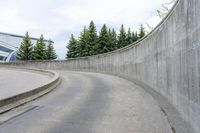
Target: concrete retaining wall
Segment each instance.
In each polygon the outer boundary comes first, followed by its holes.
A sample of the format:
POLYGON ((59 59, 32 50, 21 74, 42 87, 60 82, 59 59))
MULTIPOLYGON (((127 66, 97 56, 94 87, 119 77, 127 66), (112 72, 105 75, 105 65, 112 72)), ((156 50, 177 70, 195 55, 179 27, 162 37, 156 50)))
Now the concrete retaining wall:
MULTIPOLYGON (((195 131, 192 132, 200 133, 200 67, 200 0, 179 0, 171 12, 155 30, 143 39, 136 43, 125 48, 106 54, 83 58, 68 60, 69 61, 35 62, 30 62, 12 63, 12 65, 25 65, 28 67, 32 67, 52 69, 61 69, 71 70, 92 71, 109 73, 121 76, 134 81, 137 81, 153 89, 168 100, 182 116, 186 122, 190 124, 195 131)), ((166 107, 167 112, 170 114, 170 108, 166 107)), ((174 120, 176 124, 178 123, 178 120, 174 120)), ((192 131, 182 131, 189 133, 192 131)), ((181 127, 180 123, 178 127, 181 127)), ((173 117, 172 113, 171 117, 173 117)), ((174 117, 176 119, 175 114, 174 117)), ((182 128, 184 128, 183 124, 182 128)))

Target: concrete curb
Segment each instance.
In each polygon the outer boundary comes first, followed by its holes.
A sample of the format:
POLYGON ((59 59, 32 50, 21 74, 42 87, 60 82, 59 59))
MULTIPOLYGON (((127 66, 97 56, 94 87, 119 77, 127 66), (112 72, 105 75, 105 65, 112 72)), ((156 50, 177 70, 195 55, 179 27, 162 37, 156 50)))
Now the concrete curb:
POLYGON ((12 109, 29 102, 38 98, 48 93, 58 86, 61 82, 61 80, 60 75, 56 72, 47 70, 35 69, 27 68, 9 67, 11 69, 26 70, 30 71, 37 72, 45 74, 48 74, 53 76, 49 81, 42 85, 29 91, 13 96, 3 99, 0 100, 0 114, 4 113, 12 109))

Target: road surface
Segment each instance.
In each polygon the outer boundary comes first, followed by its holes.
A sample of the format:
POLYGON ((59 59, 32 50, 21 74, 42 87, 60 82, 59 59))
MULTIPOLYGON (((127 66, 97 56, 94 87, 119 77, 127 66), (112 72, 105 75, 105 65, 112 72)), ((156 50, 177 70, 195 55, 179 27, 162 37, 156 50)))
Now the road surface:
POLYGON ((0 116, 0 133, 173 133, 165 115, 161 110, 158 103, 147 93, 141 88, 137 86, 133 83, 121 78, 104 74, 80 72, 58 71, 61 75, 63 80, 60 86, 58 87, 52 92, 35 101, 29 103, 0 116))
POLYGON ((25 69, 20 70, 14 69, 0 68, 0 99, 4 99, 21 93, 34 89, 44 84, 49 80, 51 79, 51 77, 40 73, 37 73, 33 71, 25 71, 25 69))

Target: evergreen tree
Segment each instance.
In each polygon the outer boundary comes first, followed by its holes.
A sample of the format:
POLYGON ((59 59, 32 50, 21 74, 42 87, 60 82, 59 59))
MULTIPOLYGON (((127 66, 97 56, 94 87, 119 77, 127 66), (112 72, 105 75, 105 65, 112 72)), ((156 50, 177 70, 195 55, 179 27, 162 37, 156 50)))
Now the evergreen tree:
POLYGON ((95 55, 98 49, 98 45, 97 44, 98 38, 97 34, 96 27, 93 21, 91 21, 89 25, 88 31, 87 35, 88 33, 86 40, 88 43, 86 47, 86 54, 87 56, 90 55, 88 56, 95 55))
POLYGON ((49 42, 47 46, 46 53, 46 59, 48 60, 52 60, 57 58, 57 55, 56 55, 54 47, 51 40, 49 40, 49 42))
POLYGON ((26 32, 25 37, 24 37, 22 42, 21 43, 18 54, 18 59, 21 60, 31 60, 32 58, 33 45, 32 45, 30 37, 28 33, 29 32, 26 32))
POLYGON ((112 32, 109 28, 109 34, 108 32, 109 36, 109 39, 110 51, 116 50, 117 48, 117 35, 114 29, 112 29, 112 32))
POLYGON ((33 56, 32 54, 33 60, 45 60, 46 58, 46 44, 44 43, 44 39, 42 34, 39 39, 37 41, 35 47, 34 45, 33 56))
POLYGON ((79 39, 76 39, 76 43, 75 52, 75 57, 81 57, 81 55, 80 55, 82 50, 81 47, 81 45, 79 39))
POLYGON ((139 30, 139 37, 140 39, 144 37, 145 35, 145 29, 142 24, 139 30))
POLYGON ((79 51, 78 49, 79 55, 81 57, 88 55, 86 54, 87 52, 87 48, 86 50, 88 43, 87 41, 89 40, 87 40, 88 36, 88 31, 85 25, 84 29, 80 34, 79 41, 78 42, 79 48, 78 46, 79 51))
POLYGON ((88 28, 84 27, 84 29, 80 34, 80 36, 77 41, 72 34, 67 47, 68 49, 68 53, 66 54, 66 58, 73 58, 78 57, 89 56, 93 55, 107 52, 112 51, 125 46, 132 43, 145 36, 145 30, 143 26, 141 25, 138 35, 137 32, 131 32, 131 31, 130 27, 127 33, 126 32, 123 23, 121 26, 119 34, 117 35, 114 29, 110 30, 111 29, 108 30, 105 24, 102 27, 99 33, 99 37, 98 37, 96 29, 96 27, 93 21, 91 21, 88 28))
POLYGON ((132 35, 130 27, 128 30, 127 36, 126 40, 127 38, 127 43, 128 45, 133 43, 132 39, 132 35))
POLYGON ((138 36, 137 32, 132 32, 132 41, 133 43, 137 41, 138 40, 138 36))
POLYGON ((68 51, 66 55, 66 58, 73 58, 77 57, 76 54, 77 56, 76 48, 77 44, 77 40, 75 39, 73 34, 72 34, 68 44, 67 47, 68 51))
POLYGON ((127 45, 126 36, 126 32, 122 23, 120 30, 120 32, 118 36, 118 48, 121 48, 127 45))
POLYGON ((98 48, 96 52, 98 52, 95 54, 98 54, 108 52, 110 51, 109 44, 109 36, 107 28, 108 27, 104 24, 100 31, 99 35, 98 44, 98 48))

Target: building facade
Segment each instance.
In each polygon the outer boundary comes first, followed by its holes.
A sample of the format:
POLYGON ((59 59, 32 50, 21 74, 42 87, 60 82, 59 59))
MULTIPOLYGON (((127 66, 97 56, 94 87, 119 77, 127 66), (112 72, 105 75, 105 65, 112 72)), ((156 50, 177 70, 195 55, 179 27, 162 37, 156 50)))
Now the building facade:
MULTIPOLYGON (((0 62, 6 61, 7 62, 12 61, 16 61, 17 59, 17 54, 18 48, 19 48, 24 37, 24 36, 17 35, 6 33, 0 32, 0 62)), ((32 43, 35 44, 38 39, 39 38, 31 38, 32 43)), ((49 41, 50 40, 45 40, 45 43, 48 43, 49 41)))

